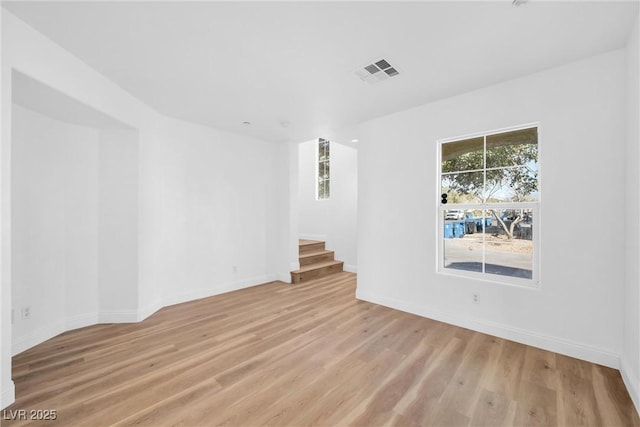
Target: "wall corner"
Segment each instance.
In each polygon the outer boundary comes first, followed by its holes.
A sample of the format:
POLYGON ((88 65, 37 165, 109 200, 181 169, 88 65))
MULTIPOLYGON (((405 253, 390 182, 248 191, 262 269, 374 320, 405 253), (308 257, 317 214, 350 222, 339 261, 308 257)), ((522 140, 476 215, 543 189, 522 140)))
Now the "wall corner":
POLYGON ((12 404, 15 400, 15 387, 14 382, 10 380, 10 381, 5 384, 3 384, 0 396, 0 409, 3 409, 12 404))
POLYGON ((626 361, 623 355, 620 360, 620 373, 622 377, 623 381, 632 400, 639 415, 640 415, 640 378, 637 373, 634 373, 630 366, 626 361))

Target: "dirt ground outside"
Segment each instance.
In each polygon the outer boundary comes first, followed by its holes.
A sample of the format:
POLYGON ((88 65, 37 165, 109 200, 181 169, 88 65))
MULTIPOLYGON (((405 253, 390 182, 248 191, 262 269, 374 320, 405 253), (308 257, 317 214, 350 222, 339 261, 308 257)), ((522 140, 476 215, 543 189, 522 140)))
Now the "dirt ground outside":
POLYGON ((461 241, 466 246, 473 249, 481 249, 483 242, 483 238, 486 243, 487 247, 497 251, 514 253, 529 254, 533 254, 533 242, 530 240, 519 239, 515 238, 510 240, 504 235, 495 235, 487 233, 476 233, 472 234, 466 234, 461 238, 453 238, 461 241))

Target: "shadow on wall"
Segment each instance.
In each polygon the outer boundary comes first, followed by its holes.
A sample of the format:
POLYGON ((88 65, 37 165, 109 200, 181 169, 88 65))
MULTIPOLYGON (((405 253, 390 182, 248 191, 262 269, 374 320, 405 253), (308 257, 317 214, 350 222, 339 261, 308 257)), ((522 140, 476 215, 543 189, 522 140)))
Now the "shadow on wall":
POLYGON ((11 212, 12 306, 16 313, 12 331, 12 353, 16 354, 64 331, 109 320, 109 313, 137 313, 138 141, 137 130, 17 71, 12 71, 12 143, 11 212))

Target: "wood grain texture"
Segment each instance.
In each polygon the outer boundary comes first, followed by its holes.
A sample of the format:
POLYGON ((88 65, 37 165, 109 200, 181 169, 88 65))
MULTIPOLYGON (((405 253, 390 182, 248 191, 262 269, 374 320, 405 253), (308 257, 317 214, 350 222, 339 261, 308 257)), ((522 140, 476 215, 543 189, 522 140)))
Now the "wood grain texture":
POLYGON ((291 272, 291 283, 296 284, 313 280, 343 271, 344 262, 339 260, 334 260, 334 252, 325 250, 325 242, 312 240, 299 239, 299 259, 300 269, 291 272))
POLYGON ((277 282, 165 308, 139 324, 99 325, 67 332, 14 357, 13 373, 18 400, 4 411, 2 425, 95 426, 118 425, 249 426, 318 426, 341 425, 366 426, 467 426, 549 425, 640 426, 640 422, 618 371, 608 368, 354 299, 356 275, 344 272, 294 286, 277 282), (10 420, 12 414, 28 409, 57 410, 56 421, 10 420))

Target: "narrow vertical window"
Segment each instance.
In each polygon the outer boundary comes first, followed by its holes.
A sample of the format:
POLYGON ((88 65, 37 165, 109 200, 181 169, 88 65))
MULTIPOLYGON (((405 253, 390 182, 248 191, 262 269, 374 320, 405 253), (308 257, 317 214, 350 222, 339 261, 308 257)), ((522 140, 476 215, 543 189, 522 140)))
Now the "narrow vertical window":
POLYGON ((439 230, 439 271, 459 275, 488 278, 515 284, 536 284, 538 274, 537 262, 538 256, 537 234, 539 211, 538 142, 538 126, 532 126, 501 131, 460 139, 441 141, 440 171, 439 230))
POLYGON ((330 141, 325 139, 320 138, 318 141, 318 167, 317 178, 318 182, 317 187, 317 200, 324 200, 330 198, 330 141))

